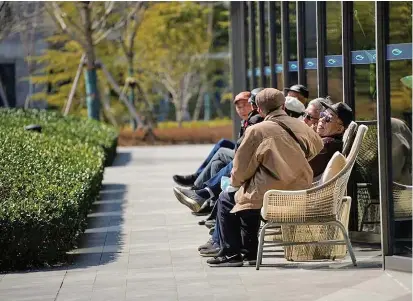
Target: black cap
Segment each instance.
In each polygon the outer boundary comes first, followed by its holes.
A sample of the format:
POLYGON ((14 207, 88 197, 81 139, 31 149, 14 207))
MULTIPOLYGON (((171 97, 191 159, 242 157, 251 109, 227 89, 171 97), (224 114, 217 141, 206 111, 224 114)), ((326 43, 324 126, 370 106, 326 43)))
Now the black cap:
POLYGON ((255 98, 257 94, 263 90, 265 89, 263 88, 256 88, 251 91, 251 95, 249 99, 248 98, 248 102, 256 106, 257 106, 256 103, 255 98))
POLYGON ((332 105, 328 104, 325 102, 321 101, 321 103, 325 108, 329 109, 334 112, 343 123, 343 124, 347 129, 347 127, 351 122, 354 118, 352 110, 348 105, 342 102, 337 103, 332 105))
POLYGON ((303 97, 308 98, 309 94, 309 92, 307 88, 305 86, 297 84, 298 85, 294 85, 289 88, 285 88, 285 92, 286 90, 288 94, 289 91, 293 91, 298 93, 302 95, 303 97))

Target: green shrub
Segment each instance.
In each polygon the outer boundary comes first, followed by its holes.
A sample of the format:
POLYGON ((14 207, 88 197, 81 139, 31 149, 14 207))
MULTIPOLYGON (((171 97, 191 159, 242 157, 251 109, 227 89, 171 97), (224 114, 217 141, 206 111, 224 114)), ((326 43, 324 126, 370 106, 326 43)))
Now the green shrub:
POLYGON ((42 133, 45 135, 58 136, 88 144, 101 146, 105 152, 105 166, 111 165, 116 154, 116 150, 118 133, 112 126, 92 120, 74 116, 63 117, 59 112, 42 110, 5 109, 0 109, 0 127, 22 128, 30 124, 38 124, 42 126, 42 133))
POLYGON ((0 193, 0 270, 18 269, 47 264, 53 264, 62 259, 66 252, 76 246, 76 241, 85 228, 87 214, 93 202, 98 196, 102 181, 105 161, 116 146, 116 131, 99 123, 70 118, 62 119, 58 114, 40 111, 0 110, 0 193), (26 123, 42 124, 44 131, 41 133, 24 131, 26 123))

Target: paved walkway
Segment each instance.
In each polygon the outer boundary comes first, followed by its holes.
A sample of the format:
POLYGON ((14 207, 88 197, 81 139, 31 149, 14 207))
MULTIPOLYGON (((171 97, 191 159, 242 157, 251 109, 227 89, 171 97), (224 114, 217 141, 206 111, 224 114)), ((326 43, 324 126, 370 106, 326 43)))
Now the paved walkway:
POLYGON ((383 272, 380 266, 380 252, 366 248, 357 248, 356 254, 359 264, 358 268, 353 268, 348 257, 344 261, 313 263, 287 263, 282 257, 274 259, 264 259, 264 263, 268 262, 279 266, 263 267, 257 272, 254 267, 232 268, 211 268, 206 265, 206 259, 199 257, 196 248, 207 240, 207 228, 196 225, 199 218, 191 215, 188 209, 175 200, 172 190, 173 182, 171 177, 174 172, 191 173, 208 152, 211 146, 172 146, 164 147, 120 148, 115 165, 106 170, 101 199, 95 203, 89 217, 87 230, 83 236, 80 248, 72 253, 73 265, 33 272, 0 275, 0 301, 38 300, 78 301, 89 300, 147 300, 155 301, 192 300, 196 301, 211 300, 241 301, 288 300, 316 300, 320 301, 345 300, 405 301, 412 300, 411 289, 411 274, 392 272, 383 272))

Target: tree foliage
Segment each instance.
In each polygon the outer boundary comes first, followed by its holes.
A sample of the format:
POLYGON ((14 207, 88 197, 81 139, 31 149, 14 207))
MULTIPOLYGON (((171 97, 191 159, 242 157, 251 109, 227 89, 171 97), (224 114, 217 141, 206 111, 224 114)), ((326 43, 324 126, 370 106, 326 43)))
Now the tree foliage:
POLYGON ((208 15, 211 9, 206 6, 191 2, 171 2, 167 3, 156 3, 147 10, 137 34, 136 57, 138 68, 141 72, 141 78, 148 78, 160 84, 171 94, 173 103, 175 107, 177 121, 181 122, 184 114, 187 110, 189 100, 199 91, 201 66, 210 47, 212 40, 212 34, 208 30, 208 15))

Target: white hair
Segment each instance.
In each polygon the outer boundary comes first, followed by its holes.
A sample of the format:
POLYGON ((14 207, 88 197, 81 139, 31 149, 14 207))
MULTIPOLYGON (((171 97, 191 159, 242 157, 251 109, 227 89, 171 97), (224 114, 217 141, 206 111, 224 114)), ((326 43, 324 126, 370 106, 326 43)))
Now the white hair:
POLYGON ((328 96, 325 98, 317 98, 310 101, 307 106, 308 108, 311 104, 312 105, 316 108, 317 111, 321 112, 325 111, 326 108, 321 104, 321 100, 322 101, 330 105, 332 105, 333 104, 330 97, 328 96))

